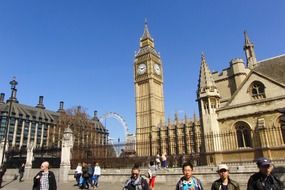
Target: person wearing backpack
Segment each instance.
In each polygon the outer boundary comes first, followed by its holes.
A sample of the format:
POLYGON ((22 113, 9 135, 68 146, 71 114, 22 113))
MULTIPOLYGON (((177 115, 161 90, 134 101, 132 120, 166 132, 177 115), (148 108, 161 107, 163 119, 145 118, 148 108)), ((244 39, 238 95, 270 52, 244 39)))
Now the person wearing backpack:
POLYGON ((134 166, 131 171, 131 176, 126 182, 123 188, 123 190, 149 190, 149 186, 148 185, 147 180, 140 176, 140 170, 138 166, 134 166))
POLYGON ((200 180, 192 175, 193 170, 193 166, 192 163, 188 162, 187 162, 182 165, 183 178, 182 176, 178 182, 177 182, 176 186, 176 190, 189 190, 187 189, 196 190, 203 190, 203 187, 200 180))

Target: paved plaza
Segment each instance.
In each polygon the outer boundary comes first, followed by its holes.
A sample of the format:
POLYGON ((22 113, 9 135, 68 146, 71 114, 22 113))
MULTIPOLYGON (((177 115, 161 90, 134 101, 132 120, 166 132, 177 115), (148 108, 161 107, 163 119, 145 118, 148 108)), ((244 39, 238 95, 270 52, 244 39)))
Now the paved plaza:
MULTIPOLYGON (((12 180, 14 181, 4 181, 2 185, 5 186, 0 190, 28 190, 32 189, 32 182, 30 181, 25 181, 20 183, 16 180, 17 181, 12 180)), ((121 190, 123 186, 123 183, 115 182, 117 183, 111 183, 113 182, 108 183, 104 182, 105 183, 101 183, 99 187, 96 189, 101 190, 121 190)), ((73 185, 75 184, 71 182, 69 183, 58 183, 58 190, 75 190, 80 189, 77 187, 73 185)), ((159 190, 172 190, 175 188, 173 187, 161 184, 158 184, 156 189, 159 190)), ((92 189, 91 187, 90 190, 92 189)))
MULTIPOLYGON (((12 180, 8 181, 3 181, 1 190, 27 190, 32 189, 32 181, 26 181, 19 183, 19 181, 17 180, 12 180)), ((98 190, 122 190, 123 185, 124 184, 119 182, 111 183, 113 182, 108 183, 106 182, 102 182, 98 188, 98 190)), ((68 183, 58 183, 58 190, 76 190, 79 188, 73 185, 75 184, 72 182, 68 183)), ((175 190, 175 184, 171 185, 164 184, 160 183, 157 183, 155 187, 155 190, 175 190)), ((210 190, 210 188, 208 185, 204 185, 204 189, 206 190, 210 190)), ((245 190, 246 189, 245 186, 241 186, 241 190, 245 190)))

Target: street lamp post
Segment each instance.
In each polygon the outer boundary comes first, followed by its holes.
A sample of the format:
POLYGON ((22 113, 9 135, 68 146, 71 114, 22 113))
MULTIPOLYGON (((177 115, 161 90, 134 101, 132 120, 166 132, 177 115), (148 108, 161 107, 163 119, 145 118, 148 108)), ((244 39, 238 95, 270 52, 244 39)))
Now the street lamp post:
POLYGON ((3 165, 6 148, 7 141, 8 137, 8 133, 10 124, 10 119, 12 107, 13 99, 14 101, 15 95, 17 82, 14 78, 10 83, 12 91, 11 94, 9 101, 9 105, 8 114, 6 117, 6 124, 5 129, 4 144, 2 156, 1 166, 3 165))

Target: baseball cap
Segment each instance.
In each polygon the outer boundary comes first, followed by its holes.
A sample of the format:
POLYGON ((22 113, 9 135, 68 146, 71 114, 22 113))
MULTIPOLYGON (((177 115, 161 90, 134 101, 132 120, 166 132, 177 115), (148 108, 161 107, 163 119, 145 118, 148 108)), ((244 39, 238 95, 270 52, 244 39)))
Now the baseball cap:
POLYGON ((256 163, 258 167, 262 166, 269 165, 271 164, 271 160, 268 159, 264 157, 261 157, 257 159, 256 163))
POLYGON ((223 169, 225 170, 229 170, 228 166, 225 164, 222 164, 218 165, 218 167, 217 172, 223 169))

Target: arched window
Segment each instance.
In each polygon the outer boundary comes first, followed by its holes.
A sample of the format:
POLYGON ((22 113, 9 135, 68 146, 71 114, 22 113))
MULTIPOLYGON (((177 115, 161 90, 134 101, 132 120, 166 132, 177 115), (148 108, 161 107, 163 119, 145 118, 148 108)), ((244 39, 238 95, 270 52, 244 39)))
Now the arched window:
POLYGON ((265 88, 264 84, 258 81, 254 81, 250 86, 250 92, 253 99, 259 99, 267 97, 265 95, 265 88))
POLYGON ((248 147, 252 147, 251 138, 251 130, 248 124, 244 122, 239 122, 235 125, 237 138, 238 143, 238 147, 243 148, 248 147))

